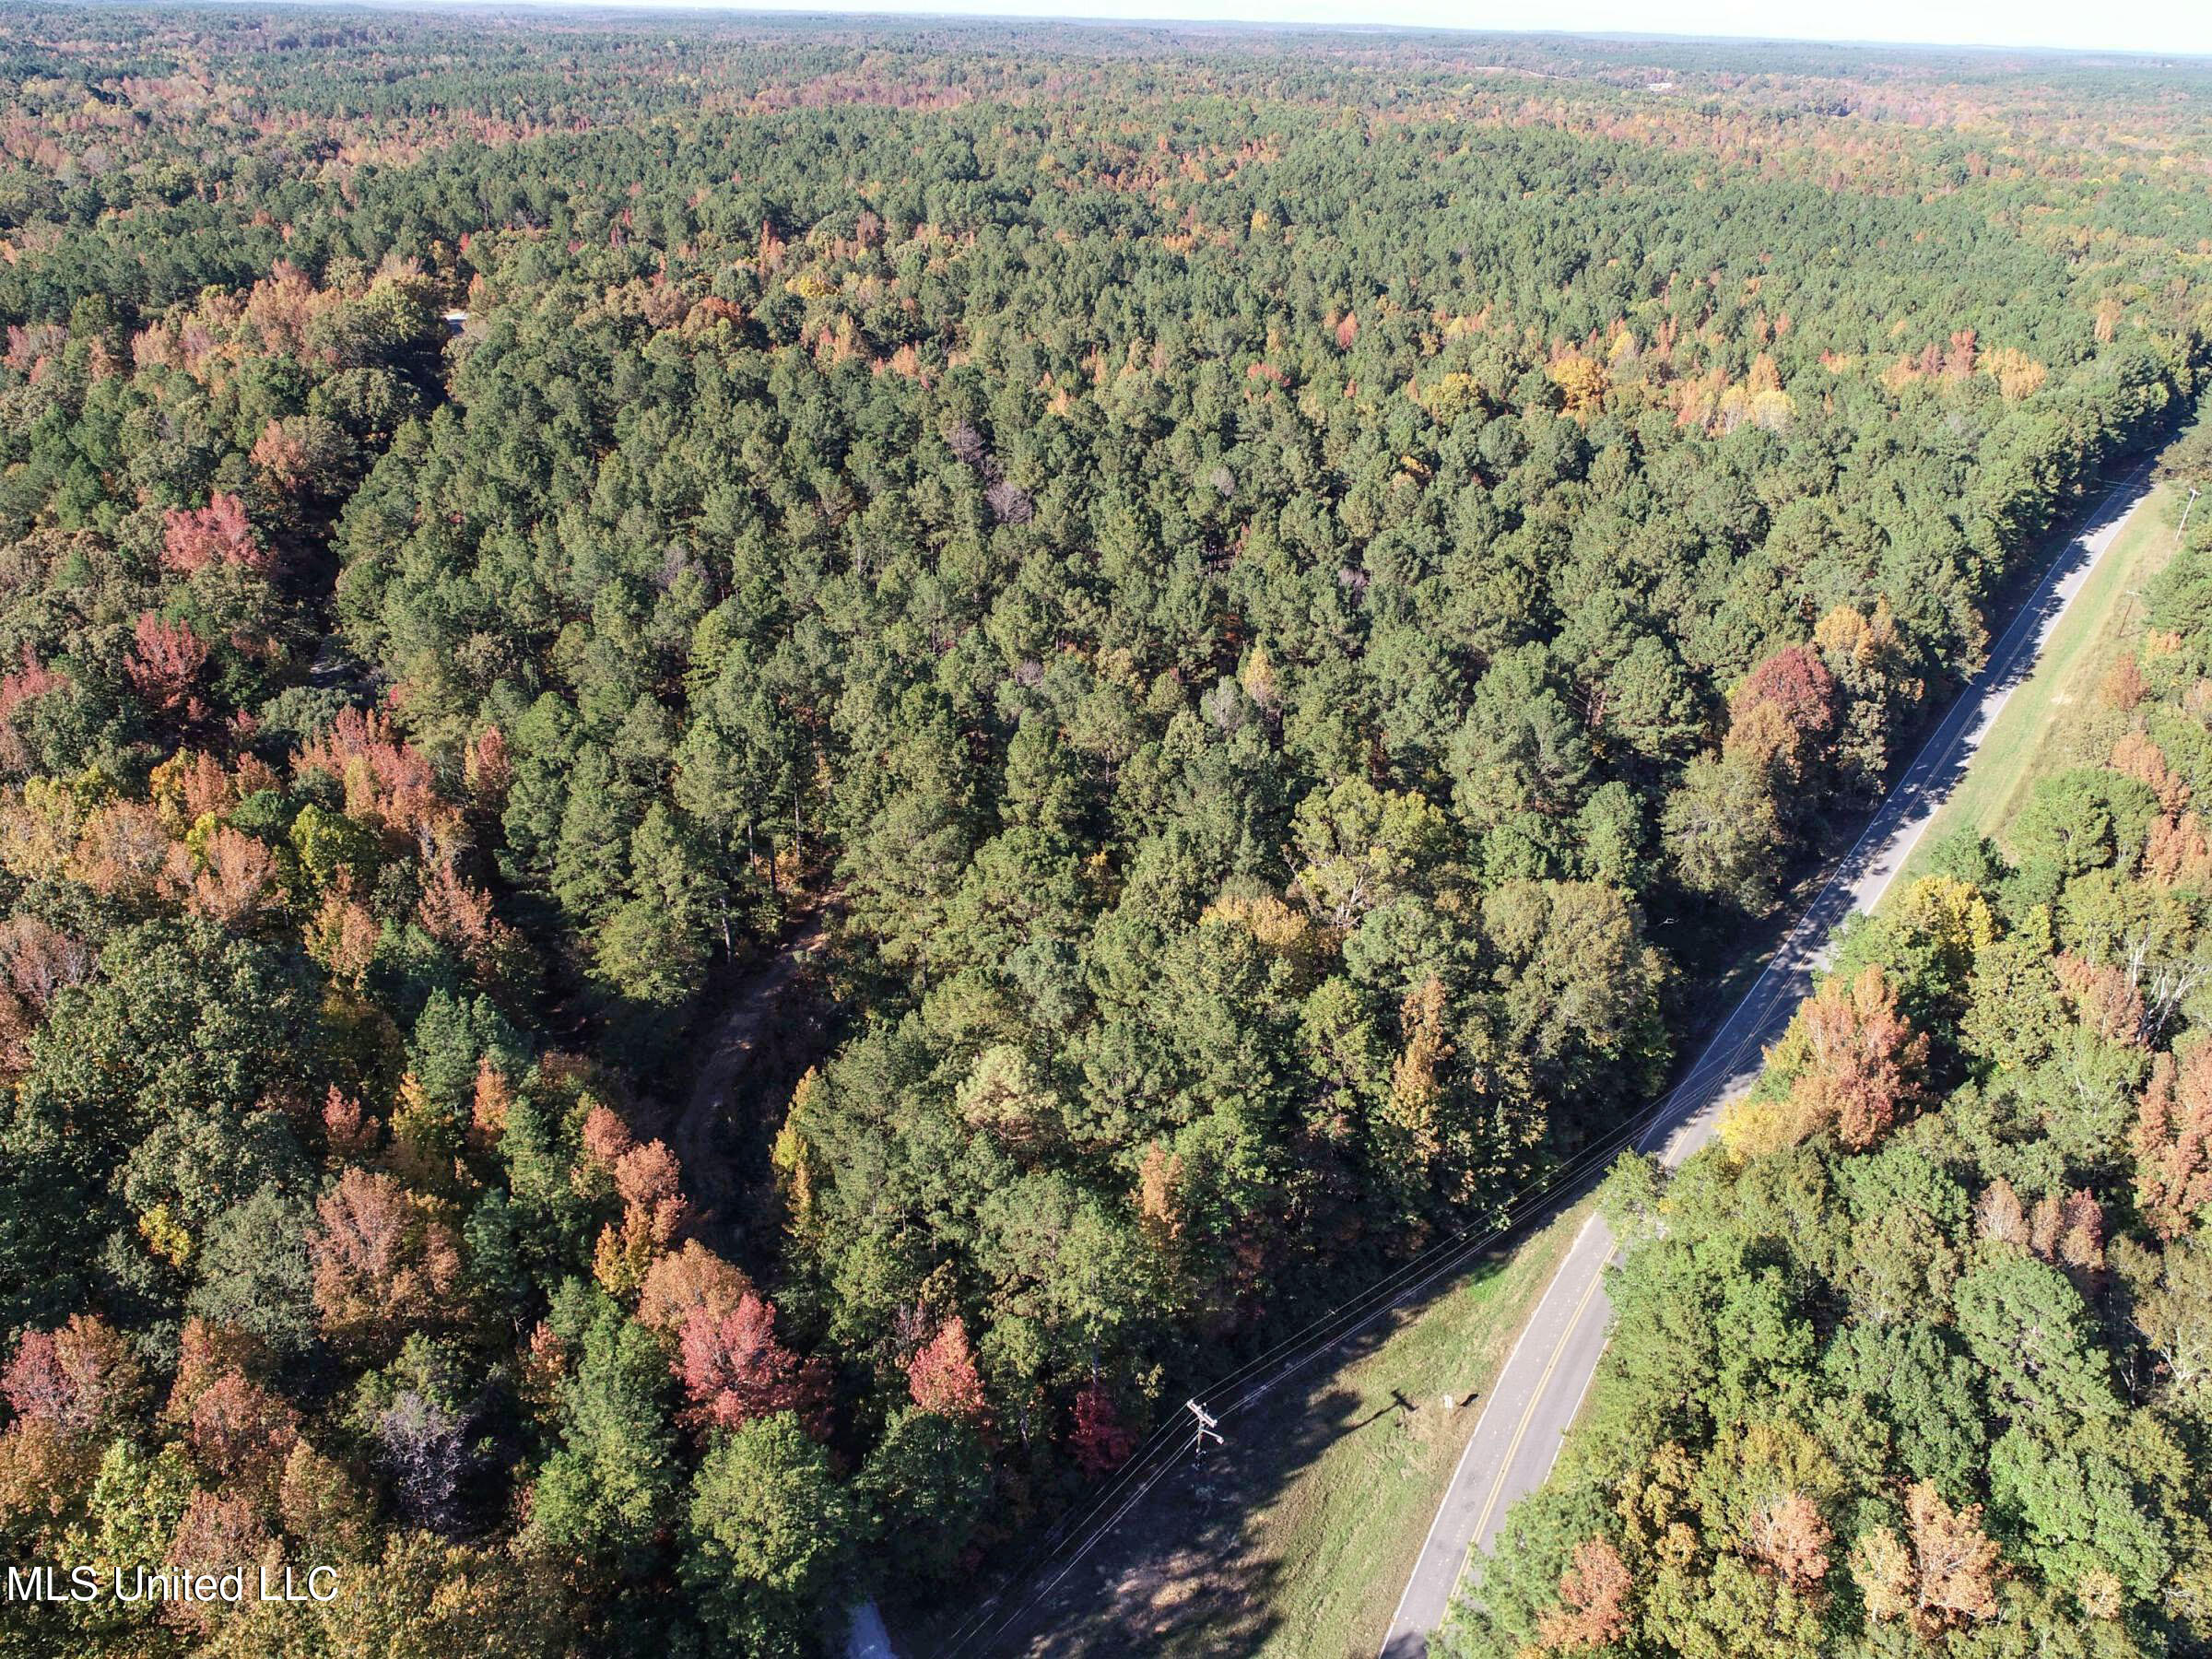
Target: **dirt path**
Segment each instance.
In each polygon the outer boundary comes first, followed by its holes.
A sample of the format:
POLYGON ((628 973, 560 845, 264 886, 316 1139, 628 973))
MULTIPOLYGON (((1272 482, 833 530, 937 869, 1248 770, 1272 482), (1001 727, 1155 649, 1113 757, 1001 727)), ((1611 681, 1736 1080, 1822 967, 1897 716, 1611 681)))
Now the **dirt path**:
POLYGON ((742 1230, 747 1185, 773 1129, 761 1113, 780 1110, 782 1100, 763 1098, 766 1088, 782 1092, 795 1038, 802 1041, 818 1028, 810 1011, 794 1008, 804 997, 803 972, 818 957, 826 938, 826 922, 819 910, 793 918, 777 953, 729 987, 721 1011, 710 1018, 695 1041, 703 1053, 688 1098, 665 1114, 658 1132, 680 1161, 686 1191, 696 1209, 699 1228, 711 1238, 742 1230))

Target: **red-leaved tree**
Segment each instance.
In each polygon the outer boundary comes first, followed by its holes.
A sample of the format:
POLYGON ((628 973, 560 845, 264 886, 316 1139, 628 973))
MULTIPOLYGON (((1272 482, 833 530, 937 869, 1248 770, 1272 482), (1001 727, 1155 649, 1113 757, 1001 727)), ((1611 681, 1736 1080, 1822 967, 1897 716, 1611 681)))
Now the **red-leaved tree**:
POLYGON ((1618 1639, 1629 1628, 1627 1603, 1630 1583, 1630 1574, 1616 1547, 1603 1538, 1591 1538, 1579 1543, 1559 1582, 1559 1606, 1545 1615, 1539 1624, 1539 1641, 1544 1648, 1554 1651, 1603 1646, 1618 1639))
POLYGON ((2157 1054, 2131 1136, 2136 1199, 2145 1218, 2162 1239, 2176 1239, 2191 1230, 2197 1217, 2212 1200, 2212 1046, 2199 1045, 2178 1066, 2171 1054, 2157 1054))
POLYGON ((299 1433, 299 1416, 289 1406, 235 1369, 229 1369, 202 1389, 190 1406, 186 1439, 200 1465, 229 1483, 271 1489, 299 1433))
POLYGON ((165 514, 161 561, 167 569, 187 574, 218 562, 257 571, 268 571, 272 559, 254 536, 242 502, 237 496, 216 491, 206 508, 170 511, 165 514))
POLYGON ((731 1429, 749 1420, 786 1410, 797 1412, 811 1432, 818 1432, 826 1381, 818 1365, 801 1359, 774 1337, 774 1305, 748 1290, 734 1310, 718 1317, 704 1306, 694 1309, 683 1324, 673 1368, 690 1403, 686 1417, 697 1426, 731 1429))
POLYGON ((1838 722, 1840 697, 1836 680, 1813 647, 1800 644, 1779 651, 1757 665, 1731 695, 1726 752, 1744 760, 1768 778, 1796 783, 1806 779, 1825 752, 1838 722))
POLYGON ((110 1428, 136 1408, 144 1394, 144 1377, 124 1339, 99 1317, 79 1313, 53 1332, 26 1332, 5 1366, 0 1366, 0 1390, 18 1421, 45 1423, 64 1431, 77 1432, 110 1428))
POLYGON ((907 1368, 911 1397, 921 1411, 978 1423, 984 1418, 987 1408, 981 1382, 962 1320, 955 1317, 947 1321, 929 1343, 915 1352, 907 1368))
POLYGON ((124 663, 125 676, 149 709, 157 713, 196 719, 203 711, 193 688, 209 655, 209 648, 186 623, 166 621, 151 611, 142 613, 135 625, 135 641, 124 663))
POLYGON ((1135 1447, 1135 1434, 1123 1424, 1109 1393, 1096 1381, 1077 1393, 1073 1407, 1073 1429, 1069 1444, 1078 1467, 1087 1477, 1096 1478, 1123 1465, 1135 1447))
POLYGON ((409 1329, 442 1323, 460 1276, 460 1254, 453 1234, 429 1203, 388 1175, 356 1168, 345 1170, 335 1188, 317 1202, 318 1223, 309 1240, 313 1297, 326 1333, 335 1341, 371 1344, 396 1338, 409 1329))
POLYGON ((1928 1038, 1912 1030, 1879 966, 1871 963, 1852 979, 1832 976, 1800 1011, 1808 1061, 1793 1084, 1792 1099, 1809 1129, 1831 1124, 1843 1146, 1855 1149, 1875 1145, 1896 1121, 1903 1106, 1917 1098, 1928 1048, 1928 1038))

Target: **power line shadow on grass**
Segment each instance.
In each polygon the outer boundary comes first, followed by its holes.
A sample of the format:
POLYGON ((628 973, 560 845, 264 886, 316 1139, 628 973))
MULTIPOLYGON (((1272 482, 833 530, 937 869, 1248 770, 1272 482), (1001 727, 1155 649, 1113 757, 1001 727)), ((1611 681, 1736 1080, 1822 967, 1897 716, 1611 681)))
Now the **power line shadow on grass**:
MULTIPOLYGON (((1271 1506, 1287 1499, 1299 1476, 1338 1441, 1363 1403, 1340 1379, 1439 1300, 1500 1271, 1502 1255, 1584 1196, 1612 1159, 1584 1154, 1576 1178, 1516 1207, 1509 1230, 1478 1242, 1486 1261, 1441 1268, 1338 1339, 1311 1349, 1253 1395, 1208 1405, 1221 1412, 1233 1443, 1200 1461, 1182 1452, 1180 1465, 1151 1470, 1099 1534, 1091 1532, 1074 1563, 1048 1567, 1044 1586, 1018 1582, 973 1626, 972 1652, 1046 1655, 1249 1653, 1267 1645, 1301 1659, 1333 1659, 1344 1641, 1284 1628, 1284 1562, 1254 1551, 1271 1506)), ((2087 543, 2132 507, 2150 487, 2138 474, 2135 488, 2110 500, 2062 544, 2021 594, 1986 663, 1925 735, 1912 761, 1783 939, 1744 1000, 1668 1096, 1631 1120, 1615 1151, 1634 1141, 1654 1147, 1755 1075, 1759 1049, 1809 990, 1828 942, 1865 893, 1881 885, 1884 859, 1902 857, 1900 832, 1932 815, 1971 760, 1970 738, 1990 711, 1990 693, 2013 688, 2034 670, 2037 643, 2066 602, 2065 585, 2097 557, 2087 543)))
POLYGON ((1174 1471, 1157 1482, 1086 1560, 988 1651, 994 1653, 1089 1659, 1136 1653, 1177 1659, 1270 1650, 1307 1659, 1364 1658, 1371 1631, 1335 1641, 1296 1623, 1300 1611, 1359 1594, 1373 1576, 1374 1559, 1352 1530, 1381 1482, 1422 1479, 1422 1500, 1407 1512, 1417 1531, 1427 1524, 1430 1509, 1476 1418, 1464 1402, 1481 1361, 1470 1353, 1449 1406, 1400 1377, 1377 1378, 1367 1387, 1346 1386, 1362 1365, 1447 1297, 1481 1295, 1505 1269, 1512 1246, 1555 1217, 1549 1206, 1479 1263, 1428 1288, 1336 1345, 1235 1417, 1229 1444, 1183 1456, 1174 1471), (1343 1584, 1316 1588, 1314 1551, 1345 1560, 1348 1575, 1343 1584), (1290 1583, 1293 1547, 1305 1591, 1290 1583), (1348 1490, 1353 1500, 1335 1512, 1325 1507, 1348 1490), (1324 1471, 1315 1465, 1331 1456, 1343 1466, 1324 1471))

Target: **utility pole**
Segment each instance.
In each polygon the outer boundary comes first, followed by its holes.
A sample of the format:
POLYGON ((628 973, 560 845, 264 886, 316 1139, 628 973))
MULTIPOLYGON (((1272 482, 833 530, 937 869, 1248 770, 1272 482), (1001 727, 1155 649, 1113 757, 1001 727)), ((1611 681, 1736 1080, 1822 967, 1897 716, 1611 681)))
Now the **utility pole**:
POLYGON ((2198 488, 2192 487, 2183 519, 2177 529, 2177 544, 2185 532, 2187 524, 2194 508, 2194 504, 2200 492, 2198 488))
POLYGON ((1194 1445, 1194 1454, 1202 1455, 1205 1443, 1209 1437, 1218 1444, 1225 1444, 1225 1439, 1218 1430, 1217 1420, 1194 1397, 1186 1402, 1186 1408, 1192 1413, 1197 1423, 1197 1434, 1194 1445))

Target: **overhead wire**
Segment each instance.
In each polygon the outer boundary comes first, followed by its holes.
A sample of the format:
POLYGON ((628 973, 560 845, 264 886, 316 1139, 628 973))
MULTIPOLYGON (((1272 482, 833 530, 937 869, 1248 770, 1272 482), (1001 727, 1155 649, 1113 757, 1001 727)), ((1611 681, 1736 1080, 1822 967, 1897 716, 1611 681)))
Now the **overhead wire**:
MULTIPOLYGON (((1670 1089, 1481 1219, 1430 1245, 1207 1386, 1197 1398, 1215 1401, 1272 1367, 1274 1373, 1232 1400, 1210 1407, 1224 1421, 1256 1403, 1307 1365, 1519 1229, 1574 1186, 1672 1119, 1684 1099, 1728 1077, 1765 1024, 1764 1007, 1724 1053, 1706 1053, 1670 1089)), ((1009 1582, 1017 1583, 1046 1569, 1077 1532, 1090 1532, 1072 1559, 992 1626, 986 1642, 995 1642, 1027 1618, 1199 1441, 1179 1414, 1164 1420, 1099 1491, 1062 1517, 1009 1582), (1124 1492, 1102 1524, 1092 1524, 1124 1492)), ((1725 1022, 1734 1025, 1749 1010, 1865 843, 1892 814, 1885 801, 1797 916, 1725 1022)), ((1945 765, 1970 728, 1961 712, 1978 705, 1962 692, 1901 776, 1908 776, 1941 747, 1936 765, 1945 765)), ((1994 658, 2040 611, 2066 561, 2056 558, 1999 641, 1994 658)), ((958 1659, 990 1621, 993 1597, 947 1637, 939 1659, 958 1659)), ((2108 499, 2074 539, 2092 534, 2111 509, 2108 499)), ((2147 464, 2112 490, 2112 499, 2141 481, 2147 464)))
MULTIPOLYGON (((1578 1182, 1587 1180, 1676 1106, 1687 1091, 1700 1089, 1735 1063, 1755 1039, 1755 1027, 1718 1057, 1709 1053, 1673 1088, 1555 1170, 1542 1183, 1523 1190, 1485 1222, 1477 1222, 1434 1243, 1202 1390, 1202 1397, 1216 1398, 1272 1367, 1274 1374, 1217 1412, 1224 1419, 1242 1410, 1388 1309, 1464 1265, 1466 1260, 1502 1239, 1578 1182)), ((1024 1617, 1128 1512, 1196 1443, 1184 1420, 1178 1415, 1168 1418, 1102 1488, 1052 1527, 1029 1561, 1012 1576, 1016 1582, 1043 1571, 1074 1534, 1083 1531, 1140 1475, 1146 1477, 1132 1500, 1121 1502, 1081 1545, 1072 1562, 1025 1598, 1010 1618, 1024 1617)), ((948 1636, 939 1653, 950 1659, 967 1651, 994 1604, 987 1604, 948 1636)), ((1738 1006, 1740 1011, 1759 992, 1756 984, 1738 1006)))

